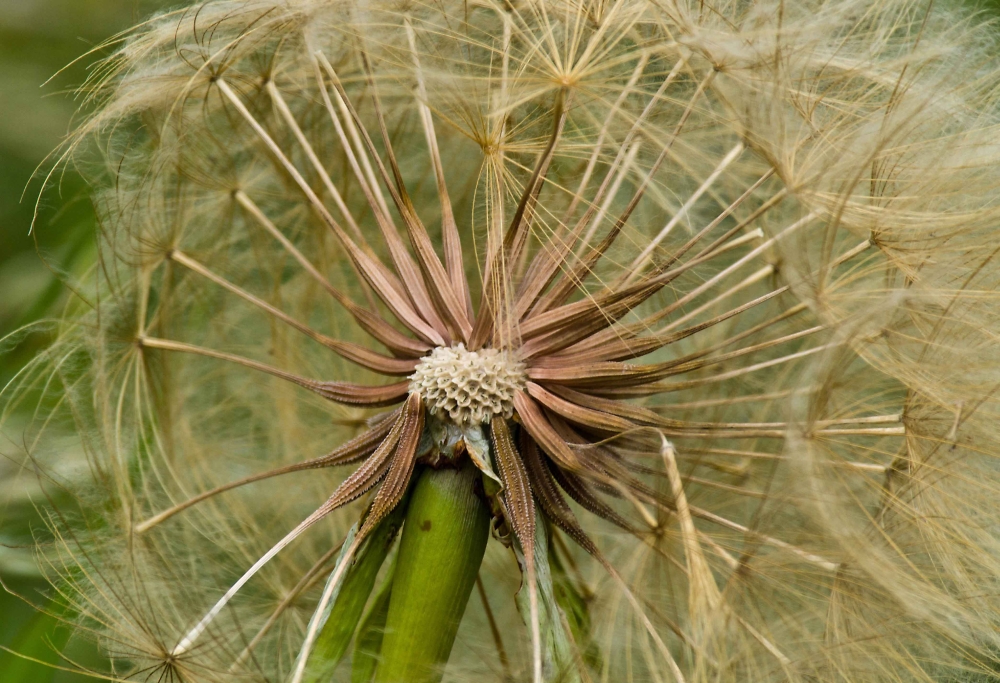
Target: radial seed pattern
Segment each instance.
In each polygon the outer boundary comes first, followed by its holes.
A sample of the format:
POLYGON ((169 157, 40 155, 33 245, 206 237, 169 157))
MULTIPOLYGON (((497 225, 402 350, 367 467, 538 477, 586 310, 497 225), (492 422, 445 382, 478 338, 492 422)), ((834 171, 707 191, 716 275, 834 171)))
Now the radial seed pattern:
POLYGON ((466 350, 463 343, 450 347, 437 347, 427 356, 421 359, 411 377, 410 391, 420 395, 429 412, 437 416, 442 416, 459 425, 475 425, 489 423, 493 417, 512 418, 514 394, 524 390, 526 378, 524 364, 508 351, 490 348, 473 351, 466 350))
MULTIPOLYGON (((501 489, 498 510, 523 555, 533 613, 531 637, 520 638, 514 610, 494 615, 487 598, 471 617, 526 651, 517 680, 544 676, 535 589, 535 538, 544 529, 553 565, 567 568, 560 590, 600 616, 576 631, 580 675, 598 680, 882 680, 883 669, 930 672, 930 662, 965 662, 995 619, 970 596, 997 595, 993 556, 985 551, 959 568, 941 548, 982 546, 987 530, 970 531, 936 510, 986 479, 948 480, 946 463, 961 453, 990 470, 959 437, 984 375, 954 373, 956 348, 970 367, 989 367, 986 299, 955 292, 990 290, 978 254, 997 184, 985 124, 953 101, 980 96, 947 68, 930 68, 908 3, 731 4, 712 8, 637 1, 413 4, 252 1, 213 3, 156 19, 107 65, 111 90, 105 110, 85 130, 133 136, 112 150, 120 178, 101 200, 109 222, 96 339, 98 415, 111 432, 108 472, 129 533, 128 555, 158 579, 119 591, 92 590, 76 609, 114 629, 124 659, 186 681, 210 681, 221 670, 250 681, 302 680, 294 658, 316 592, 331 569, 329 535, 306 544, 304 532, 320 523, 340 534, 364 512, 351 552, 399 503, 424 460, 421 442, 428 414, 472 430, 488 443, 501 489), (339 465, 356 468, 342 478, 312 477, 298 488, 260 483, 272 477, 339 465), (157 563, 178 547, 212 558, 164 569, 157 563), (977 341, 952 347, 942 335, 977 341), (579 569, 588 556, 602 574, 579 569)), ((452 664, 478 681, 502 679, 478 654, 452 664)), ((516 590, 490 554, 482 576, 516 590)))

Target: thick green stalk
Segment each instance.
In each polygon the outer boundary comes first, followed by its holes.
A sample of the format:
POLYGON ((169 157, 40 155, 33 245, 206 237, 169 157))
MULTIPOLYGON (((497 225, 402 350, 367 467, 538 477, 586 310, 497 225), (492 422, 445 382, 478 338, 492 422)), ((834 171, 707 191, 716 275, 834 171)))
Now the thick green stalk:
POLYGON ((489 513, 486 505, 476 494, 473 487, 481 475, 467 458, 460 469, 426 469, 421 475, 413 491, 399 548, 379 665, 375 679, 376 683, 438 683, 441 679, 484 554, 489 532, 489 513))

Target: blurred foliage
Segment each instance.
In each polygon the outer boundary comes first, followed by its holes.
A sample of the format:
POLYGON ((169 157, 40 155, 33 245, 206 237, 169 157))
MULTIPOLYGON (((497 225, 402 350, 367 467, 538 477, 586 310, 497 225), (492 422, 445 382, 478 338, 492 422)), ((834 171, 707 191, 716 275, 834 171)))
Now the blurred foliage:
MULTIPOLYGON (((59 176, 57 186, 44 193, 33 233, 29 231, 41 183, 35 172, 48 170, 44 160, 72 128, 78 105, 72 89, 85 80, 91 59, 85 58, 59 71, 106 39, 168 3, 154 0, 0 0, 0 340, 22 327, 56 311, 69 294, 62 278, 82 276, 92 256, 94 217, 84 184, 72 172, 59 176)), ((9 591, 0 590, 0 682, 5 683, 75 683, 94 679, 48 666, 44 663, 71 666, 56 653, 65 649, 69 635, 57 618, 26 603, 46 604, 46 586, 35 568, 30 547, 34 534, 44 528, 33 504, 45 498, 32 472, 13 455, 23 450, 8 441, 0 440, 0 577, 9 591)), ((19 337, 16 343, 0 341, 0 387, 47 341, 44 331, 19 337)), ((86 667, 100 656, 89 646, 71 643, 64 654, 76 665, 86 667)), ((972 5, 992 17, 1000 10, 1000 0, 971 0, 972 5)), ((2 439, 17 438, 10 430, 2 439)))
MULTIPOLYGON (((84 184, 70 172, 61 178, 59 186, 45 193, 34 232, 28 234, 41 182, 31 176, 72 127, 78 104, 72 95, 73 88, 84 81, 91 58, 75 63, 43 87, 61 68, 165 3, 151 0, 0 0, 0 338, 57 310, 69 294, 57 272, 80 277, 92 255, 94 217, 84 184)), ((31 661, 60 663, 57 652, 65 648, 70 634, 55 617, 36 610, 26 600, 41 606, 47 602, 45 585, 35 568, 30 547, 34 536, 44 528, 34 505, 45 498, 32 471, 18 460, 17 433, 10 429, 0 442, 0 577, 10 592, 0 590, 0 669, 2 683, 74 683, 93 679, 31 661), (6 648, 24 655, 14 657, 6 648)), ((43 332, 0 343, 0 386, 5 384, 47 340, 43 332)), ((94 663, 99 655, 89 646, 70 644, 65 655, 82 668, 94 663)))

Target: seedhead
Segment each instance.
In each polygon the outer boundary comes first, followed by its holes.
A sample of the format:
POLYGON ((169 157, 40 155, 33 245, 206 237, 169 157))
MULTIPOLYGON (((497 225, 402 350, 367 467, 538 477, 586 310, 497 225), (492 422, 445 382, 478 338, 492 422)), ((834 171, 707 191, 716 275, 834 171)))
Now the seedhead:
POLYGON ((418 3, 225 0, 158 16, 126 38, 92 83, 97 110, 67 150, 83 160, 85 140, 103 141, 97 200, 104 222, 95 285, 50 353, 25 372, 21 386, 64 389, 33 443, 60 423, 84 437, 98 484, 80 494, 90 531, 65 533, 52 573, 82 623, 115 647, 114 675, 204 682, 337 680, 337 676, 386 683, 406 670, 436 682, 446 663, 456 681, 921 681, 983 665, 1000 646, 1000 543, 995 516, 1000 272, 994 262, 1000 176, 997 70, 980 50, 989 40, 954 16, 905 1, 659 3, 642 0, 418 3), (447 566, 455 591, 434 592, 434 610, 419 600, 438 566, 447 566), (457 632, 476 646, 448 655, 457 632))
POLYGON ((410 391, 420 395, 431 415, 445 417, 457 425, 471 425, 488 424, 493 417, 512 418, 514 410, 513 404, 515 393, 524 390, 526 378, 524 362, 517 360, 515 353, 501 349, 487 348, 469 352, 461 342, 454 346, 435 348, 429 355, 421 359, 411 377, 410 391))

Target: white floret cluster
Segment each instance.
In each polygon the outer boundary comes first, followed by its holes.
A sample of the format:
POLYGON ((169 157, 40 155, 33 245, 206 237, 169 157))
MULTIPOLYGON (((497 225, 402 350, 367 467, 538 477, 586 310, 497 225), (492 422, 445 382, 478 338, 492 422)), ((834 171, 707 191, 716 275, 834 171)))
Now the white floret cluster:
POLYGON ((499 415, 509 419, 513 414, 514 393, 523 388, 526 380, 525 365, 509 351, 492 348, 470 351, 460 343, 450 347, 437 347, 417 365, 411 378, 410 390, 420 395, 431 414, 439 417, 445 415, 455 424, 482 424, 499 415))

